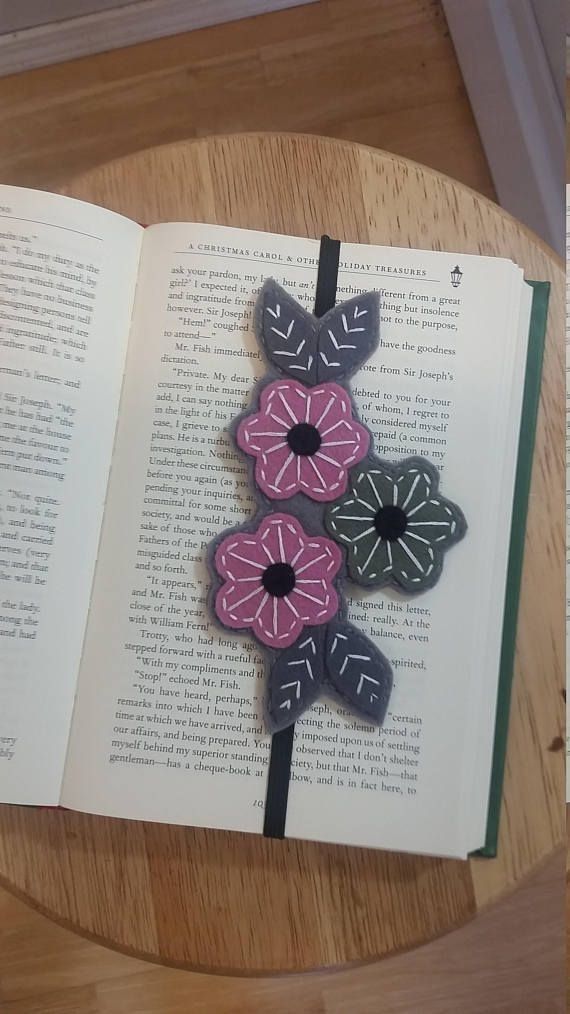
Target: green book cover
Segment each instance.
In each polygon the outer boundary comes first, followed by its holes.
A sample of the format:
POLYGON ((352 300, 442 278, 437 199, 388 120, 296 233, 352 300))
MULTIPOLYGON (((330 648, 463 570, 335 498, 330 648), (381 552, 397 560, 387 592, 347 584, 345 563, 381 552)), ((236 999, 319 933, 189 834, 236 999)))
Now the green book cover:
POLYGON ((533 289, 533 294, 516 472, 513 500, 512 518, 505 600, 491 781, 485 845, 474 854, 488 858, 496 857, 507 743, 516 636, 526 525, 537 417, 539 404, 550 282, 528 281, 533 289))

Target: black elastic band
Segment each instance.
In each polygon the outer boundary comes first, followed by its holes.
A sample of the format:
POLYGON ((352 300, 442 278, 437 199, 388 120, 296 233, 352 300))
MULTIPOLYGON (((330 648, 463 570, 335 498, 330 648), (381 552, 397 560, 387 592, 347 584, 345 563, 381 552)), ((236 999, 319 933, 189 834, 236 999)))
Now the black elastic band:
POLYGON ((317 317, 322 316, 335 305, 336 297, 341 241, 331 239, 328 235, 322 235, 320 243, 319 259, 314 312, 317 317))
POLYGON ((294 723, 273 735, 271 749, 267 787, 263 834, 268 837, 277 838, 283 838, 285 834, 285 826, 290 776, 291 761, 295 728, 294 723))
MULTIPOLYGON (((265 837, 280 838, 285 837, 285 828, 295 727, 294 723, 273 735, 272 741, 267 786, 263 833, 265 837)), ((320 244, 319 259, 314 312, 317 317, 322 316, 335 305, 340 251, 340 242, 323 234, 320 244)))

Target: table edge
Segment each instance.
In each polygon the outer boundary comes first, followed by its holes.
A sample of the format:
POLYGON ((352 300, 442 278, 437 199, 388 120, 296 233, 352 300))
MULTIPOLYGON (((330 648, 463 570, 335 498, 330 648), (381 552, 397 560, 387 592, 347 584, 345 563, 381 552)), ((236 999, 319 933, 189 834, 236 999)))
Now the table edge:
POLYGON ((89 169, 72 175, 59 182, 53 192, 65 192, 67 187, 76 181, 85 179, 102 168, 110 168, 131 158, 140 156, 146 153, 178 148, 184 146, 197 146, 243 138, 263 139, 268 138, 275 140, 286 139, 293 141, 310 141, 336 148, 361 151, 370 155, 380 156, 409 169, 420 169, 423 173, 460 189, 485 205, 515 227, 565 274, 565 263, 563 258, 535 232, 496 202, 457 179, 415 160, 393 153, 386 149, 379 148, 359 142, 306 132, 284 131, 227 131, 229 132, 209 134, 201 137, 187 138, 138 149, 127 154, 96 164, 89 169))

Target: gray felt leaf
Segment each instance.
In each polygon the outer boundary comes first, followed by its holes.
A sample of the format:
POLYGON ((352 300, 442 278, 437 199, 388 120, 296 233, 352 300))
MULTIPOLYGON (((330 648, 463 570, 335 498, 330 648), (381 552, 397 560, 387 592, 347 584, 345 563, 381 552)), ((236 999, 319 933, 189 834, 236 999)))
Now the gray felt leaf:
POLYGON ((339 380, 348 378, 373 352, 379 340, 380 301, 378 292, 367 292, 336 306, 319 320, 317 370, 316 382, 339 380))
POLYGON ((326 665, 328 680, 334 689, 353 710, 377 724, 382 724, 386 713, 393 682, 392 672, 389 662, 368 638, 348 622, 334 620, 328 624, 326 639, 326 665))
POLYGON ((263 285, 257 302, 255 326, 257 335, 269 361, 282 372, 310 386, 316 382, 317 357, 317 319, 308 312, 273 279, 268 279, 263 285))
POLYGON ((293 723, 300 714, 313 703, 320 691, 324 676, 324 651, 325 627, 305 628, 297 642, 278 656, 270 671, 267 704, 267 713, 271 731, 277 731, 293 723))

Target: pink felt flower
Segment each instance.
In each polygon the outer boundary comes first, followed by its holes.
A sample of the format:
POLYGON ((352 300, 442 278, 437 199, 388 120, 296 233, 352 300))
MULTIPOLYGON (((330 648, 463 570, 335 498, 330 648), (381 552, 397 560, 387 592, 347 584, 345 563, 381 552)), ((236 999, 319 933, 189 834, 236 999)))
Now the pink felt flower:
POLYGON ((220 543, 215 555, 215 568, 226 581, 216 594, 215 611, 224 625, 240 629, 249 627, 262 643, 273 648, 285 648, 294 643, 305 625, 317 625, 327 622, 338 611, 338 598, 332 582, 341 564, 341 552, 334 542, 325 537, 309 537, 295 518, 287 514, 273 514, 264 518, 256 531, 251 533, 239 532, 229 536, 220 543))
POLYGON ((316 501, 331 501, 344 493, 347 487, 347 469, 366 456, 369 445, 369 432, 353 419, 350 398, 344 389, 336 383, 324 383, 309 389, 294 380, 285 379, 272 382, 263 389, 260 399, 260 411, 243 420, 237 429, 237 444, 247 453, 256 457, 255 478, 262 491, 271 499, 287 499, 299 491, 316 501))

